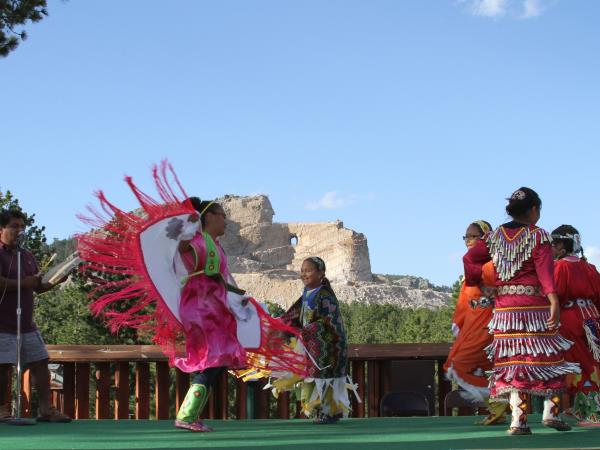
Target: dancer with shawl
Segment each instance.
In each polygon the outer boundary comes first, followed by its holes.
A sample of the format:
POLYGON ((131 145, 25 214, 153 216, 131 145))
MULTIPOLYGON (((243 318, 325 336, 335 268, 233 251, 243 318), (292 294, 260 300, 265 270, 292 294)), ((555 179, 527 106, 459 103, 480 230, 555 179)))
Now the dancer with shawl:
POLYGON ((199 432, 213 430, 198 420, 215 379, 226 368, 235 369, 250 368, 259 372, 284 371, 306 376, 307 359, 303 353, 294 351, 287 343, 291 336, 301 340, 296 330, 269 316, 258 303, 236 287, 227 266, 227 259, 217 239, 226 231, 226 214, 217 202, 201 202, 196 198, 188 198, 169 164, 164 161, 160 168, 154 166, 153 175, 162 201, 155 201, 136 187, 129 176, 126 181, 142 206, 142 210, 130 213, 121 210, 107 200, 101 191, 98 196, 104 215, 93 210, 94 218, 86 220, 98 228, 77 237, 79 255, 86 263, 82 269, 99 285, 92 294, 94 300, 91 307, 95 314, 104 316, 113 332, 122 327, 132 327, 148 332, 169 358, 170 365, 188 373, 194 373, 190 388, 177 414, 176 427, 199 432), (176 195, 169 182, 170 176, 175 182, 181 194, 176 195), (180 351, 185 342, 185 354, 180 351))
POLYGON ((357 399, 356 388, 347 374, 348 359, 346 335, 338 301, 329 281, 325 276, 325 262, 319 257, 309 257, 303 261, 301 269, 301 278, 305 287, 302 295, 282 317, 285 322, 301 330, 302 341, 306 348, 306 353, 309 358, 308 376, 302 377, 295 375, 281 376, 272 382, 273 390, 275 395, 284 390, 294 390, 301 402, 304 414, 308 416, 315 416, 314 424, 334 424, 342 417, 347 417, 350 410, 349 390, 353 390, 357 399))

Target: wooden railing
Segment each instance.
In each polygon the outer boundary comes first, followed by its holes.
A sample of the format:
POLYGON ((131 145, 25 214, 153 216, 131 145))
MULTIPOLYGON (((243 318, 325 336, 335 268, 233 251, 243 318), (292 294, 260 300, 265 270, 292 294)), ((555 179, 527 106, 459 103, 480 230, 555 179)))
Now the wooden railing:
MULTIPOLYGON (((63 364, 63 388, 54 390, 53 401, 60 410, 77 419, 150 419, 168 419, 173 417, 186 394, 190 381, 189 374, 170 368, 159 348, 155 346, 118 345, 114 346, 90 345, 48 345, 51 362, 63 364)), ((350 371, 353 381, 358 384, 358 392, 363 401, 359 403, 353 398, 352 417, 378 417, 380 400, 390 390, 393 383, 391 363, 398 360, 430 360, 435 381, 436 413, 444 415, 443 399, 451 389, 450 383, 444 379, 442 365, 449 351, 450 343, 435 344, 360 344, 348 346, 350 371)), ((300 416, 299 403, 290 401, 290 394, 281 395, 275 400, 268 390, 263 390, 266 381, 245 383, 226 373, 219 378, 204 414, 204 418, 225 419, 231 418, 246 419, 250 415, 255 418, 277 418, 286 419, 300 416)), ((23 376, 23 416, 30 416, 32 392, 28 371, 23 376)))

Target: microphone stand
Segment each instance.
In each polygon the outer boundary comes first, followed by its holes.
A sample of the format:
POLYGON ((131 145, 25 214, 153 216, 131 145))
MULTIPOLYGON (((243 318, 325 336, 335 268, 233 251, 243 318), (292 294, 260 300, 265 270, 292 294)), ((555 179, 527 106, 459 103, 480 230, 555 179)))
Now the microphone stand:
POLYGON ((22 377, 21 356, 21 294, 21 283, 22 279, 21 274, 21 243, 18 241, 17 250, 17 307, 16 311, 17 319, 17 363, 16 367, 17 371, 17 380, 16 384, 17 392, 16 413, 15 418, 11 419, 7 422, 12 425, 20 426, 31 425, 35 425, 36 421, 32 419, 22 418, 21 415, 22 391, 21 382, 22 377))

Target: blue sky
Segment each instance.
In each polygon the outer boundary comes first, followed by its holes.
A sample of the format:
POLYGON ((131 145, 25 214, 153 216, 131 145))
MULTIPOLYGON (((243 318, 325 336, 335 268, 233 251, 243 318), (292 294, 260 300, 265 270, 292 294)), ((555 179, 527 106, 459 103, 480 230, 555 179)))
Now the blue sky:
POLYGON ((0 190, 10 189, 47 229, 48 238, 65 237, 84 228, 74 216, 93 200, 92 191, 101 188, 120 207, 136 206, 122 179, 128 173, 145 188, 150 186, 149 166, 166 157, 172 162, 188 192, 206 198, 230 194, 268 193, 276 213, 276 222, 343 220, 345 225, 367 235, 374 272, 424 276, 439 284, 451 284, 461 272, 462 236, 468 222, 482 217, 496 225, 506 220, 504 199, 521 184, 535 188, 544 201, 540 225, 549 229, 567 222, 579 228, 590 255, 600 261, 600 213, 597 203, 600 174, 600 62, 600 3, 581 0, 291 1, 50 1, 48 18, 27 27, 29 39, 0 64, 1 107, 0 128, 0 190))

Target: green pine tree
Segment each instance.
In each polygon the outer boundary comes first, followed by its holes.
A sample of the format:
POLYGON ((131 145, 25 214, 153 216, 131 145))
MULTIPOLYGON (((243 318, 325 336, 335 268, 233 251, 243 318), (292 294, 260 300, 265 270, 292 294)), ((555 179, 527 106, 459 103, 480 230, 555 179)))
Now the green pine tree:
POLYGON ((26 40, 28 34, 21 28, 28 22, 39 22, 48 14, 46 8, 47 4, 46 0, 0 0, 0 57, 7 57, 9 53, 15 50, 22 41, 26 40))

